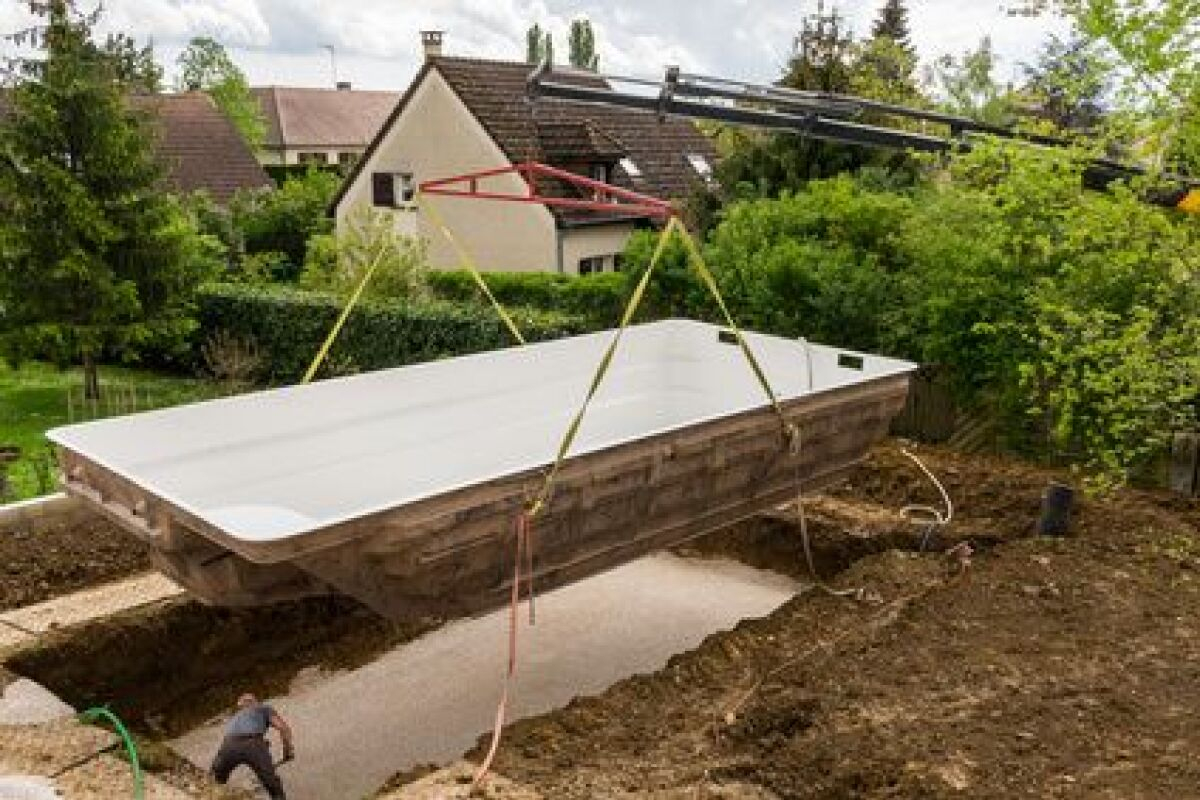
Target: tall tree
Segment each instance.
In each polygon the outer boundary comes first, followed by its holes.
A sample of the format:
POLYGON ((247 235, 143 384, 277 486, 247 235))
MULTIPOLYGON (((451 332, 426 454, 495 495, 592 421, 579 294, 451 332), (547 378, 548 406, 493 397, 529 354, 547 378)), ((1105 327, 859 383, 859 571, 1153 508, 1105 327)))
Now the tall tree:
POLYGON ((195 37, 180 55, 177 62, 179 69, 176 88, 186 91, 205 91, 234 124, 252 149, 260 147, 266 133, 266 122, 260 105, 251 91, 245 75, 237 66, 220 43, 208 37, 195 37))
POLYGON ((131 37, 123 33, 112 33, 107 36, 103 49, 114 61, 120 81, 134 92, 148 94, 159 93, 162 89, 163 68, 156 61, 152 45, 140 45, 131 37))
POLYGON ((1131 132, 1140 153, 1155 167, 1200 175, 1200 0, 1025 0, 1023 13, 1036 14, 1052 8, 1072 23, 1083 37, 1095 43, 1111 61, 1123 114, 1110 114, 1108 119, 1131 132))
POLYGON ((599 59, 596 53, 594 32, 590 20, 586 18, 574 20, 571 25, 569 39, 569 63, 574 67, 594 71, 598 69, 599 59))
POLYGON ((830 92, 848 92, 851 86, 852 58, 854 41, 845 19, 834 7, 826 13, 824 0, 819 0, 817 12, 804 18, 801 31, 794 39, 792 55, 780 84, 790 88, 830 92))
POLYGON ((908 19, 908 11, 903 0, 886 0, 875 21, 872 28, 872 39, 886 38, 910 52, 916 54, 911 42, 911 35, 908 19))
POLYGON ((554 59, 552 35, 549 30, 544 30, 539 24, 535 23, 526 31, 526 63, 535 64, 547 63, 553 64, 554 59))
POLYGON ((78 15, 66 0, 55 0, 34 8, 47 21, 38 42, 44 53, 23 63, 21 77, 9 94, 9 112, 0 128, 0 196, 4 196, 5 212, 0 222, 0 352, 12 361, 35 354, 84 365, 86 394, 93 399, 99 395, 98 360, 102 354, 160 336, 178 335, 190 327, 190 294, 203 276, 199 236, 177 202, 161 192, 161 170, 155 159, 148 127, 128 102, 121 63, 91 38, 94 17, 78 15))
POLYGON ((984 37, 977 48, 958 58, 948 55, 938 59, 933 72, 934 80, 941 95, 941 105, 947 111, 982 122, 998 125, 1010 125, 1014 120, 1011 88, 999 82, 995 74, 997 59, 990 37, 984 37))
POLYGON ((1103 120, 1106 101, 1112 87, 1111 66, 1090 41, 1080 38, 1065 41, 1057 37, 1052 37, 1041 48, 1034 63, 1023 66, 1024 80, 1020 93, 1033 115, 1050 122, 1059 129, 1078 132, 1095 132, 1103 120))
POLYGON ((854 72, 854 92, 865 96, 907 105, 925 105, 925 100, 916 80, 917 54, 911 42, 908 21, 908 11, 902 0, 886 0, 873 26, 871 38, 860 44, 854 72))

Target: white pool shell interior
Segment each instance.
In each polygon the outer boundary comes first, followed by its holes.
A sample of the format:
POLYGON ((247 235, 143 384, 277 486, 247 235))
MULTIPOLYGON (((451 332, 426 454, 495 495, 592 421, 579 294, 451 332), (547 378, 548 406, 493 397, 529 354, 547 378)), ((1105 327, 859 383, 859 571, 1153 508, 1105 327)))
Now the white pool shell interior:
MULTIPOLYGON (((611 331, 59 428, 47 437, 244 541, 279 541, 371 513, 548 464, 584 396, 601 354, 614 335, 611 331)), ((766 405, 767 400, 740 351, 718 327, 685 320, 671 320, 628 328, 610 371, 585 420, 571 455, 582 454, 766 405)), ((910 363, 774 337, 746 334, 778 396, 787 399, 914 370, 910 363)))

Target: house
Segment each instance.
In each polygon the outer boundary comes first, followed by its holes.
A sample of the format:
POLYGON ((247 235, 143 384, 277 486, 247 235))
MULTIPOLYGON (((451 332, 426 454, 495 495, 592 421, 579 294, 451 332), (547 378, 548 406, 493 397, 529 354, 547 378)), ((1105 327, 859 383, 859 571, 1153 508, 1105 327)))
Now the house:
POLYGON ((265 172, 239 132, 208 96, 203 91, 136 97, 135 105, 148 112, 157 130, 156 153, 165 170, 168 186, 181 194, 204 192, 220 205, 226 205, 239 190, 272 188, 276 185, 265 172))
MULTIPOLYGON (((641 112, 554 100, 528 101, 525 82, 533 67, 524 63, 442 56, 440 32, 424 32, 426 59, 421 69, 337 195, 331 209, 341 230, 360 208, 387 209, 400 231, 428 241, 430 262, 436 268, 453 268, 460 264, 454 250, 413 201, 419 183, 535 160, 662 199, 681 200, 710 176, 715 153, 712 143, 690 122, 641 112)), ((615 214, 563 213, 539 204, 509 203, 440 197, 429 199, 482 269, 510 271, 543 271, 578 274, 620 269, 620 255, 639 221, 615 214)), ((494 191, 519 192, 526 188, 519 177, 510 175, 494 180, 494 191)), ((605 85, 599 76, 568 72, 561 78, 605 85)))
POLYGON ((400 97, 398 92, 353 90, 350 83, 339 82, 336 89, 288 87, 258 87, 253 89, 267 123, 267 132, 258 155, 264 165, 314 164, 340 166, 348 170, 362 156, 400 97))
MULTIPOLYGON (((168 188, 180 194, 207 193, 217 204, 226 205, 239 190, 273 188, 275 184, 265 172, 238 131, 207 94, 198 91, 176 94, 138 95, 132 98, 133 107, 146 113, 155 135, 155 154, 163 167, 168 188)), ((0 119, 8 113, 9 107, 6 95, 0 93, 0 119)))

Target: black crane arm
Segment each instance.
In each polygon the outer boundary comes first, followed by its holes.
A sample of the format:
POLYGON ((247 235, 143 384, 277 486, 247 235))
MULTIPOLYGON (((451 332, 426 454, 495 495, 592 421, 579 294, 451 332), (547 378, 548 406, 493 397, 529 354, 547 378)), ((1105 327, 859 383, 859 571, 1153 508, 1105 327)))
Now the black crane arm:
MULTIPOLYGON (((1019 140, 1040 146, 1063 147, 1069 144, 1066 140, 1018 131, 950 114, 833 93, 804 91, 683 73, 672 66, 661 81, 587 73, 587 81, 570 80, 572 74, 553 71, 545 63, 533 71, 528 80, 528 96, 534 101, 542 97, 581 103, 600 104, 698 120, 706 120, 784 132, 835 143, 932 153, 971 149, 973 135, 987 135, 1019 140), (869 113, 905 118, 949 127, 949 138, 854 121, 869 113), (658 90, 654 93, 614 89, 613 83, 658 90)), ((1200 214, 1200 181, 1180 176, 1164 176, 1166 187, 1148 194, 1145 199, 1154 204, 1200 214)), ((1101 190, 1114 182, 1146 175, 1146 169, 1107 158, 1095 159, 1083 172, 1086 187, 1101 190)))

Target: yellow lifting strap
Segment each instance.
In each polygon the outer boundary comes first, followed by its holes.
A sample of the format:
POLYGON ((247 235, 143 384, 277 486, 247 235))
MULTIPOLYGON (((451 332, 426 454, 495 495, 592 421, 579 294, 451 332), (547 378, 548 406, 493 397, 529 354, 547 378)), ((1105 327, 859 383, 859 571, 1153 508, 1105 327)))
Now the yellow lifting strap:
POLYGON ((352 293, 334 325, 307 370, 302 380, 302 384, 310 383, 325 360, 351 313, 356 306, 366 287, 382 262, 389 248, 388 244, 384 243, 364 272, 362 277, 352 293))
POLYGON ((628 302, 618 328, 600 361, 581 406, 569 425, 559 445, 553 465, 547 473, 541 491, 529 505, 526 512, 531 519, 543 513, 549 504, 560 469, 577 437, 586 414, 610 368, 623 335, 639 308, 653 273, 660 262, 673 235, 678 234, 683 239, 689 262, 717 303, 728 327, 733 333, 753 372, 779 418, 786 439, 792 448, 799 448, 798 430, 788 422, 777 396, 761 366, 732 317, 716 282, 691 234, 677 217, 672 217, 661 233, 651 259, 628 302))
POLYGON ((424 195, 418 194, 417 199, 419 205, 426 210, 430 219, 454 249, 459 258, 461 267, 469 271, 478 287, 491 304, 507 327, 515 340, 520 344, 526 344, 526 340, 513 320, 491 291, 471 255, 452 232, 432 200, 427 199, 424 195))
MULTIPOLYGON (((515 340, 520 344, 526 344, 526 340, 513 319, 499 302, 486 283, 476 263, 467 250, 454 235, 434 204, 419 193, 417 199, 419 206, 426 211, 430 219, 454 249, 460 260, 460 266, 471 274, 478 287, 491 304, 515 340)), ((379 267, 388 248, 381 248, 351 295, 329 334, 306 372, 302 384, 310 383, 325 360, 353 310, 357 305, 366 287, 379 267)))
MULTIPOLYGON (((640 307, 651 279, 673 236, 678 234, 683 242, 689 263, 717 304, 726 325, 734 335, 740 349, 779 419, 785 439, 794 452, 799 449, 799 431, 787 419, 769 379, 730 312, 717 283, 692 235, 677 217, 672 217, 661 232, 651 258, 627 304, 617 329, 598 365, 582 403, 563 436, 540 492, 526 510, 530 519, 544 512, 549 502, 560 470, 579 433, 583 421, 610 368, 623 336, 640 307)), ((481 292, 486 296, 518 343, 525 344, 525 339, 512 319, 488 287, 472 257, 453 234, 432 202, 425 202, 423 208, 460 257, 460 264, 470 272, 481 292)), ((385 255, 387 248, 383 247, 370 264, 304 377, 303 383, 310 382, 325 359, 349 316, 385 255)))

